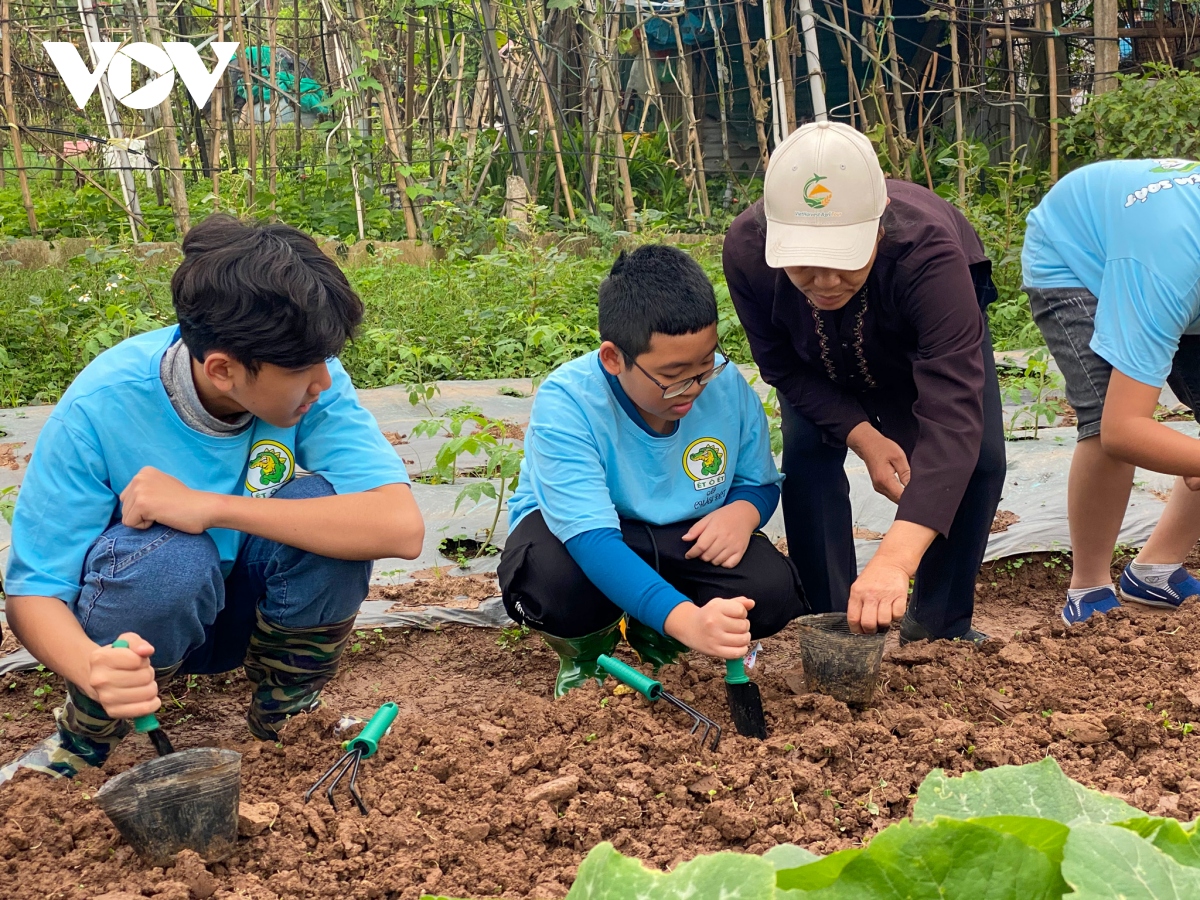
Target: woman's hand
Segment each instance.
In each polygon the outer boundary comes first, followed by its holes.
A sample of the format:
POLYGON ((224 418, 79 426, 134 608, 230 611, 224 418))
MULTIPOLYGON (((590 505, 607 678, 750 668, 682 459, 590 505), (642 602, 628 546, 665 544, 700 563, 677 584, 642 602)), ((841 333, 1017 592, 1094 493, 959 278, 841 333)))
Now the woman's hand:
POLYGON ((886 437, 868 422, 862 422, 847 435, 847 446, 859 456, 866 465, 875 490, 897 504, 910 478, 910 467, 906 454, 898 444, 886 437))
POLYGON ((851 586, 847 615, 848 623, 853 632, 869 634, 887 628, 904 614, 908 600, 910 577, 906 570, 899 565, 872 560, 851 586))
POLYGON ((847 617, 851 630, 857 633, 872 633, 899 620, 907 608, 910 580, 916 572, 925 553, 938 534, 933 529, 906 520, 896 520, 885 535, 875 555, 851 587, 847 613, 847 617))

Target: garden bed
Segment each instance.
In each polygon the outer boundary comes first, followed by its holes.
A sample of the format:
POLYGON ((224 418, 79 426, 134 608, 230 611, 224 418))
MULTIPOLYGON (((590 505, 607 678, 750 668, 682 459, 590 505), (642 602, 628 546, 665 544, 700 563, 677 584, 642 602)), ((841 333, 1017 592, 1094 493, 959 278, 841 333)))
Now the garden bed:
MULTIPOLYGON (((425 891, 453 896, 562 898, 586 852, 603 840, 662 869, 701 853, 730 848, 759 853, 780 842, 794 842, 820 854, 856 845, 909 813, 916 787, 932 767, 955 773, 1054 756, 1072 779, 1118 795, 1147 812, 1189 820, 1200 814, 1200 739, 1187 724, 1200 720, 1200 608, 1174 615, 1122 612, 1067 633, 1057 619, 1067 569, 1059 556, 1042 555, 990 564, 981 575, 978 626, 1004 638, 982 648, 921 644, 889 650, 877 704, 861 712, 802 690, 794 629, 766 642, 753 676, 761 686, 772 734, 764 744, 737 737, 728 721, 720 670, 701 657, 663 671, 666 688, 716 717, 726 730, 716 753, 700 749, 681 718, 631 695, 614 693, 614 681, 551 701, 554 656, 536 639, 473 629, 364 632, 327 694, 328 710, 293 722, 279 745, 248 742, 242 718, 248 687, 241 675, 175 680, 162 719, 178 748, 217 743, 244 752, 243 801, 279 804, 272 828, 242 841, 232 859, 209 867, 212 879, 186 863, 166 871, 142 867, 90 798, 106 779, 152 753, 145 739, 128 739, 103 771, 89 771, 71 783, 24 775, 0 792, 0 875, 7 900, 42 898, 255 898, 413 898, 425 891), (321 797, 304 806, 302 793, 339 754, 330 730, 341 714, 368 715, 386 699, 400 704, 400 717, 359 779, 371 813, 364 819, 347 801, 336 814, 321 797)), ((0 756, 7 759, 48 732, 61 685, 45 672, 10 676, 0 695, 0 756)))

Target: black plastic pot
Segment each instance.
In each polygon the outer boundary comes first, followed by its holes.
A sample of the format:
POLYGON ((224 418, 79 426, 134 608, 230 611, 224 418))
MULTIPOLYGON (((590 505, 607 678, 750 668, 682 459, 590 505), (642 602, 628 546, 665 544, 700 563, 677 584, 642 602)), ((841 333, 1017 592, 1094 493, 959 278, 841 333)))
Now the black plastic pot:
POLYGON ((96 801, 124 837, 141 857, 152 866, 169 866, 174 855, 185 848, 195 851, 207 862, 219 861, 231 853, 237 841, 241 754, 234 751, 211 748, 195 748, 174 753, 139 764, 108 781, 96 795, 96 801))
POLYGON ((800 648, 807 686, 810 691, 824 693, 850 705, 864 707, 870 704, 877 685, 887 632, 866 635, 851 633, 845 613, 825 613, 800 617, 797 621, 800 633, 800 648))

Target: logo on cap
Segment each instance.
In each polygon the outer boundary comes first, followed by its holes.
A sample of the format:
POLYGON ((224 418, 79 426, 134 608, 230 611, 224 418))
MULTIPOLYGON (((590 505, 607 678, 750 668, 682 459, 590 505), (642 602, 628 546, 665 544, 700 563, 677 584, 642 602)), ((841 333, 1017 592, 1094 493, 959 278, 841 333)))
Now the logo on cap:
POLYGON ((804 200, 809 207, 815 209, 824 209, 830 202, 834 194, 827 188, 819 183, 828 177, 815 174, 804 185, 804 200))

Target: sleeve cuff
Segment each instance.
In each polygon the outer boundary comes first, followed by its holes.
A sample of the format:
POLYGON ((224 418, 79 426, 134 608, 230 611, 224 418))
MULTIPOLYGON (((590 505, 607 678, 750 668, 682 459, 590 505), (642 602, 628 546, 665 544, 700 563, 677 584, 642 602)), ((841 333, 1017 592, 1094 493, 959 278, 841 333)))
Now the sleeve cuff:
POLYGON ((726 506, 738 500, 744 500, 753 504, 759 512, 760 519, 759 524, 760 528, 768 522, 778 506, 781 490, 778 484, 764 485, 752 485, 746 484, 736 486, 728 492, 724 505, 726 506))

